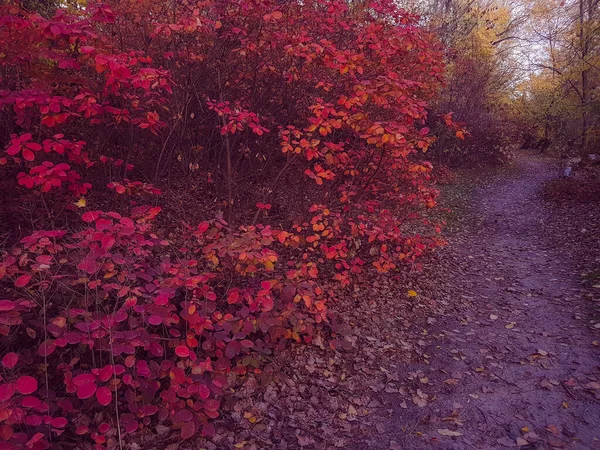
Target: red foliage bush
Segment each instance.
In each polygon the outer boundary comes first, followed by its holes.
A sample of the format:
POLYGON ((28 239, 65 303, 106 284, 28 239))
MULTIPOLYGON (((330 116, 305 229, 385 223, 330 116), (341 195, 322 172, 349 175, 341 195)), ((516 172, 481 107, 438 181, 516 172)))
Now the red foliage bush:
POLYGON ((437 193, 428 183, 432 166, 418 157, 433 141, 425 127, 427 100, 437 93, 443 68, 434 42, 417 27, 417 20, 385 0, 353 5, 338 0, 279 3, 265 0, 181 2, 175 12, 158 1, 94 3, 72 14, 60 8, 52 20, 8 5, 0 10, 1 105, 6 153, 0 161, 2 176, 12 176, 11 197, 37 205, 29 234, 7 250, 0 264, 0 280, 10 293, 0 301, 0 333, 4 338, 0 387, 0 448, 49 448, 52 442, 85 442, 98 448, 114 448, 141 433, 153 433, 158 424, 170 426, 175 440, 214 434, 213 420, 223 412, 221 402, 238 377, 267 370, 272 353, 290 341, 310 343, 316 335, 328 332, 332 349, 342 344, 327 315, 327 303, 358 277, 415 264, 421 254, 438 244, 436 229, 421 212, 434 206, 437 193), (160 173, 181 163, 180 174, 198 169, 218 175, 215 190, 206 193, 224 202, 228 220, 208 217, 196 227, 178 220, 171 238, 156 222, 160 206, 139 206, 147 199, 161 198, 160 173), (272 219, 272 224, 259 224, 282 205, 301 213, 294 220, 272 219), (85 195, 90 192, 117 211, 88 210, 85 195), (283 184, 298 196, 285 204, 283 184), (420 235, 415 229, 434 229, 432 235, 420 235), (238 194, 255 188, 255 195, 238 194), (308 199, 311 207, 297 207, 308 199))

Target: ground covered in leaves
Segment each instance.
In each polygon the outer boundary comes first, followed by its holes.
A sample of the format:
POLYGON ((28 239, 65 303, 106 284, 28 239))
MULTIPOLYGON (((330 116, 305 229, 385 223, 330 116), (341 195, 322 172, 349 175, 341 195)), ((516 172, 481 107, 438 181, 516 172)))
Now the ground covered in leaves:
POLYGON ((348 302, 336 306, 341 320, 345 325, 345 349, 332 350, 324 340, 280 354, 273 362, 273 371, 247 380, 243 389, 236 392, 218 429, 226 430, 204 445, 210 449, 230 448, 251 449, 334 448, 363 449, 503 449, 589 449, 600 448, 600 321, 596 310, 600 302, 599 270, 600 197, 586 194, 596 186, 593 176, 561 181, 559 167, 551 160, 522 154, 512 170, 474 181, 471 175, 444 189, 451 202, 458 206, 452 218, 449 245, 430 262, 423 272, 408 273, 401 278, 374 280, 347 293, 348 302))

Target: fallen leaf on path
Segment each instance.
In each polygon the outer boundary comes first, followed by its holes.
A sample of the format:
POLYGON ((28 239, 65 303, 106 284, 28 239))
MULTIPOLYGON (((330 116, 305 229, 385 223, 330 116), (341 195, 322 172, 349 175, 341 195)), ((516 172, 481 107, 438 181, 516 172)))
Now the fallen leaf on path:
POLYGON ((412 400, 414 404, 421 408, 426 407, 428 404, 428 402, 424 399, 417 396, 413 396, 412 400))
POLYGON ((557 380, 553 380, 545 378, 539 383, 540 387, 542 387, 547 389, 551 389, 555 386, 557 386, 561 383, 557 380))
POLYGON ((592 390, 600 390, 600 382, 589 382, 583 386, 584 388, 592 390))
POLYGON ((443 436, 454 437, 462 436, 463 434, 459 432, 454 431, 447 429, 438 429, 437 432, 441 435, 443 436))
POLYGON ((556 436, 558 436, 560 433, 556 425, 548 425, 545 430, 551 433, 556 436))
POLYGON ((507 437, 504 437, 497 439, 497 443, 506 447, 515 447, 515 441, 507 437))
POLYGON ((315 441, 311 438, 307 436, 299 435, 297 437, 298 443, 301 447, 305 447, 315 443, 315 441))
POLYGON ((558 448, 564 448, 566 445, 566 443, 558 440, 553 439, 549 439, 547 442, 551 447, 558 448))

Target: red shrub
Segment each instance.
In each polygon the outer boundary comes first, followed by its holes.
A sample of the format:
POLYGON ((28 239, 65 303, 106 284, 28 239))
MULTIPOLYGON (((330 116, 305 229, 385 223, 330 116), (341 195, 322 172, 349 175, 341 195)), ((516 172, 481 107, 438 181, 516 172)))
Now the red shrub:
MULTIPOLYGON (((8 6, 0 13, 0 62, 3 72, 0 96, 7 154, 0 161, 0 170, 17 180, 10 188, 10 199, 24 199, 38 206, 29 234, 7 250, 0 264, 0 280, 12 295, 0 301, 0 332, 6 342, 0 373, 0 447, 47 448, 52 441, 83 439, 99 448, 113 448, 125 439, 163 424, 171 427, 175 439, 214 434, 212 422, 222 411, 221 402, 235 377, 263 370, 272 353, 291 340, 310 343, 317 333, 330 332, 326 304, 357 277, 416 264, 419 256, 438 243, 435 233, 416 233, 434 228, 421 212, 434 206, 437 193, 429 183, 432 166, 418 157, 433 141, 425 127, 427 100, 437 92, 442 71, 439 52, 410 16, 385 0, 353 6, 338 0, 279 3, 265 0, 214 0, 201 5, 181 1, 174 17, 162 2, 112 2, 112 6, 92 2, 76 15, 60 10, 52 20, 8 6), (157 224, 158 206, 138 206, 146 197, 170 207, 150 178, 160 182, 161 168, 182 162, 181 173, 199 168, 218 175, 211 200, 224 202, 228 220, 208 217, 195 228, 179 220, 169 222, 171 237, 157 224), (85 196, 91 188, 96 201, 120 212, 88 210, 85 196), (282 206, 298 213, 295 220, 272 218, 282 206), (286 203, 282 197, 290 191, 297 196, 286 203), (254 189, 255 195, 240 196, 237 192, 254 189)), ((341 342, 332 334, 330 344, 334 349, 341 342)))

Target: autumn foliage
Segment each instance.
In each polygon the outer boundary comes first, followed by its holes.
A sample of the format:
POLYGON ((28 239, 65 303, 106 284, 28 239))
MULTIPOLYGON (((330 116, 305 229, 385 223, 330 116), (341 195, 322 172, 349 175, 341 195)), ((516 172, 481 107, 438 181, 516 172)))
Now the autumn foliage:
POLYGON ((430 181, 431 166, 422 156, 433 141, 426 124, 428 101, 439 92, 443 70, 440 50, 413 17, 386 0, 351 3, 338 0, 290 2, 264 0, 91 2, 81 10, 60 9, 50 18, 9 5, 0 9, 0 118, 4 153, 0 159, 6 244, 0 265, 0 334, 3 340, 0 373, 0 448, 49 448, 51 444, 73 442, 102 450, 151 439, 159 425, 170 429, 167 442, 213 436, 217 419, 227 412, 226 397, 250 371, 269 380, 273 353, 290 342, 326 341, 334 350, 343 347, 343 338, 327 307, 359 278, 414 267, 423 253, 439 244, 438 228, 426 218, 426 210, 434 206, 437 193, 430 181), (178 207, 177 195, 184 195, 186 207, 178 207))

